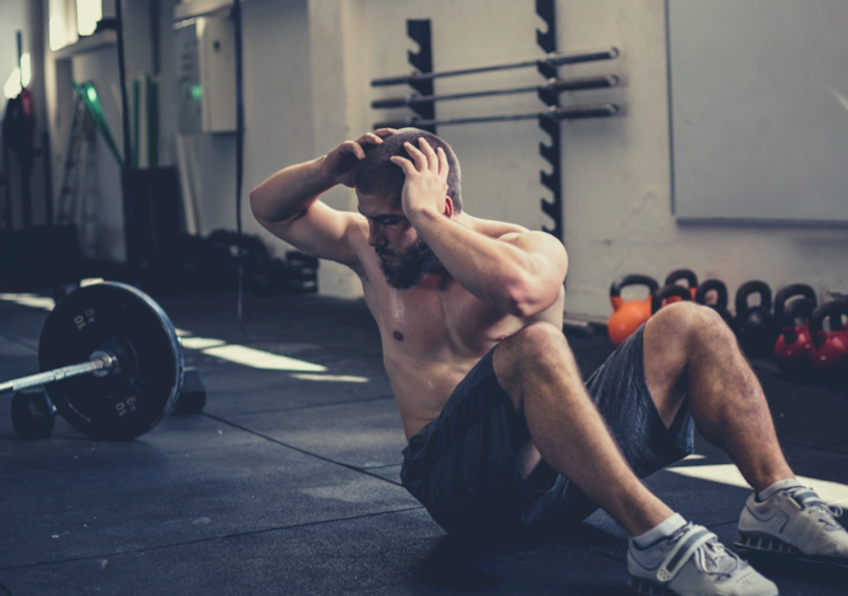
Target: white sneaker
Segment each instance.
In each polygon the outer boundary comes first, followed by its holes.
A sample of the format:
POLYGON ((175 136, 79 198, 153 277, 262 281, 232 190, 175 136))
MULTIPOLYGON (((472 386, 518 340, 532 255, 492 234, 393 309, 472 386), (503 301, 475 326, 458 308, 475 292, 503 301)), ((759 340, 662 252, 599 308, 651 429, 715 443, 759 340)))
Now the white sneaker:
POLYGON ((840 507, 827 505, 812 489, 797 486, 777 491, 763 502, 757 501, 755 493, 750 496, 740 516, 738 527, 740 539, 734 546, 751 551, 767 552, 791 556, 797 559, 834 564, 848 568, 848 532, 835 520, 844 513, 840 507))
POLYGON ((717 536, 702 526, 688 523, 671 536, 643 549, 639 549, 633 540, 629 541, 627 560, 631 578, 628 585, 634 591, 651 596, 671 595, 682 596, 778 596, 778 590, 775 584, 761 575, 748 564, 718 542, 717 536))

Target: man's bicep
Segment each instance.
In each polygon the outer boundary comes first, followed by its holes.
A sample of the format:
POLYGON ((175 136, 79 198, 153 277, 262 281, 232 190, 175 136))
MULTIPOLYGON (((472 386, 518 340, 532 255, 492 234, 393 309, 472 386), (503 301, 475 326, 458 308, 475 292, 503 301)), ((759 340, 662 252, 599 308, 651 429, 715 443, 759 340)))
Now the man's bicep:
POLYGON ((299 215, 281 222, 270 222, 259 220, 261 225, 302 252, 323 259, 333 260, 352 268, 358 267, 359 260, 353 245, 355 236, 361 228, 357 214, 335 210, 319 200, 299 215))

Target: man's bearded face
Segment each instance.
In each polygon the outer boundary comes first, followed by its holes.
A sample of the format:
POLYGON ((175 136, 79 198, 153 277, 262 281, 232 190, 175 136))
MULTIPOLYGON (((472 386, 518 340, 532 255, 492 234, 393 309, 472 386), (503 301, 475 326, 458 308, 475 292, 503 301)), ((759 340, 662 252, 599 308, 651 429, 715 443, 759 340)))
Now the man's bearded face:
POLYGON ((419 284, 438 262, 437 257, 430 248, 423 240, 419 240, 402 253, 390 250, 376 245, 375 250, 380 258, 381 269, 389 285, 397 289, 407 289, 419 284))

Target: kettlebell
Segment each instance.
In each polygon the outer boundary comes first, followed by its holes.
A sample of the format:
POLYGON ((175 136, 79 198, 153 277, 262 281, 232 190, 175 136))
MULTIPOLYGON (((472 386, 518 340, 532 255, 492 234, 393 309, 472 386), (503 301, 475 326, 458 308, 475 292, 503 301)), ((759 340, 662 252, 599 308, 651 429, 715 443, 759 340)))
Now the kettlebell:
POLYGON ((732 321, 732 316, 727 308, 728 298, 728 291, 725 283, 718 279, 705 280, 696 290, 695 301, 700 304, 708 306, 717 312, 729 326, 732 321), (715 303, 707 303, 707 294, 712 291, 716 291, 716 299, 715 303))
POLYGON ((848 367, 845 362, 848 357, 848 331, 842 330, 833 330, 825 332, 823 326, 824 319, 830 317, 832 321, 836 315, 848 315, 848 301, 836 300, 820 306, 814 310, 810 318, 809 326, 812 343, 809 356, 812 372, 818 381, 831 382, 841 380, 848 376, 848 367))
POLYGON ((808 376, 810 371, 810 362, 809 355, 812 343, 809 327, 809 320, 816 307, 816 299, 801 298, 791 302, 783 311, 781 322, 781 333, 775 342, 773 356, 775 362, 786 375, 793 378, 800 379, 808 376), (799 326, 798 322, 799 319, 803 321, 799 326))
POLYGON ((736 315, 733 321, 733 328, 737 336, 740 346, 748 357, 757 358, 770 357, 773 353, 773 347, 778 333, 771 313, 772 301, 772 294, 768 285, 764 281, 755 280, 744 283, 737 291, 735 301, 736 315), (760 304, 756 306, 750 306, 748 300, 751 295, 760 295, 760 304))
POLYGON ((812 287, 806 284, 797 283, 788 285, 783 288, 776 293, 774 299, 774 305, 773 318, 776 325, 782 325, 784 309, 790 298, 800 296, 813 302, 813 307, 817 307, 817 299, 816 294, 812 287))
POLYGON ((608 321, 608 335, 613 344, 618 346, 644 323, 651 315, 651 299, 653 294, 658 288, 658 282, 649 276, 637 274, 623 275, 615 280, 610 287, 610 300, 614 311, 608 321), (621 290, 627 286, 642 285, 647 286, 649 293, 646 299, 624 301, 621 297, 621 290))
MULTIPOLYGON (((695 299, 698 285, 698 279, 696 274, 692 271, 688 269, 678 269, 669 273, 664 282, 664 287, 675 284, 680 280, 685 280, 691 293, 691 299, 695 299)), ((672 295, 667 298, 667 303, 677 302, 681 299, 677 296, 672 295)))
POLYGON ((651 308, 651 313, 654 314, 664 306, 672 302, 671 298, 677 298, 677 301, 691 301, 692 297, 690 289, 676 284, 667 285, 661 290, 655 293, 652 299, 651 308))

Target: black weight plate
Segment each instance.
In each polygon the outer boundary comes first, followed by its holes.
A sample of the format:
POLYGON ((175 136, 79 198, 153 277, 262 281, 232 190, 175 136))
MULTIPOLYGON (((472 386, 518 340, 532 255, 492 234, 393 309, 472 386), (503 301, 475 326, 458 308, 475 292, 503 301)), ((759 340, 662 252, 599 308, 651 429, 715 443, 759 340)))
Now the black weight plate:
POLYGON ((179 395, 183 368, 182 350, 172 323, 160 306, 148 296, 132 286, 115 282, 105 282, 76 290, 58 303, 45 322, 39 342, 39 365, 42 371, 88 361, 93 352, 102 350, 117 356, 119 364, 117 371, 103 377, 87 374, 48 384, 45 389, 61 415, 75 428, 93 438, 111 440, 130 440, 150 430, 171 411, 179 395))

